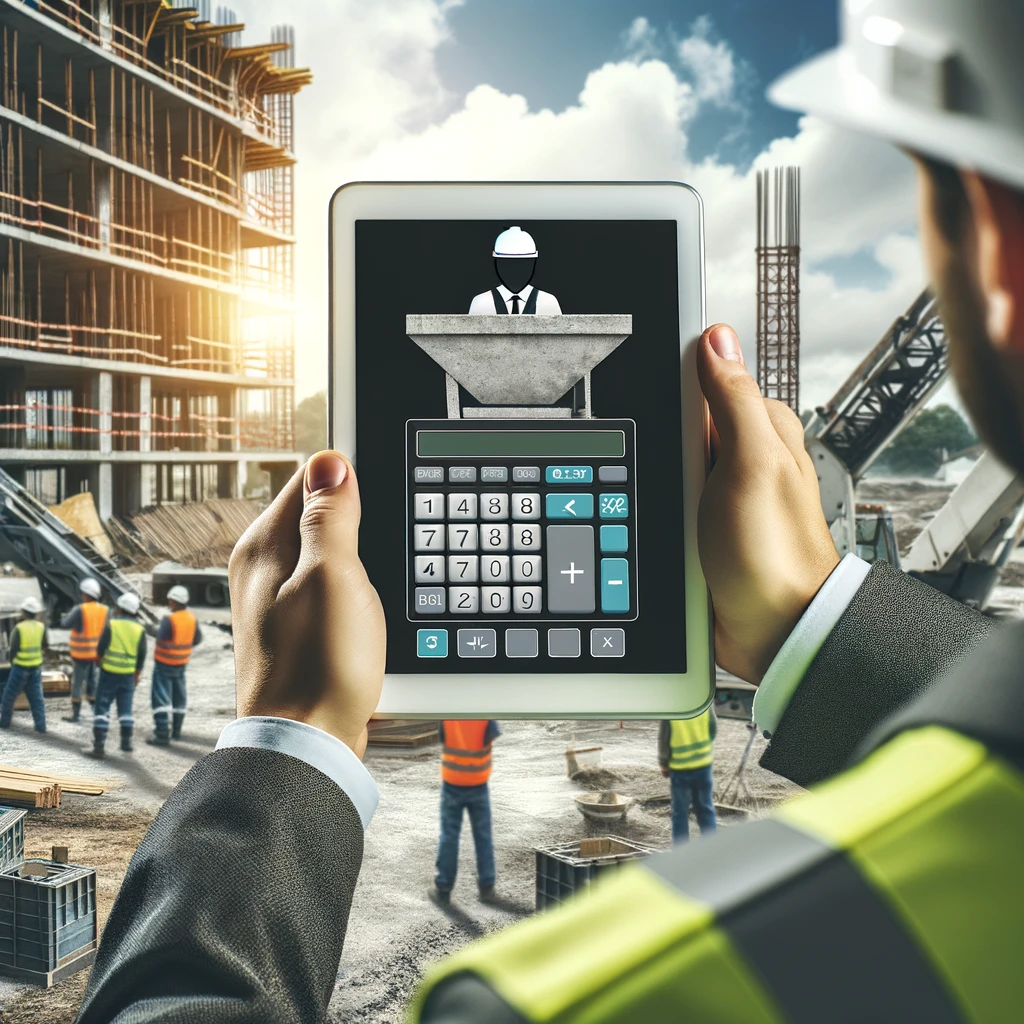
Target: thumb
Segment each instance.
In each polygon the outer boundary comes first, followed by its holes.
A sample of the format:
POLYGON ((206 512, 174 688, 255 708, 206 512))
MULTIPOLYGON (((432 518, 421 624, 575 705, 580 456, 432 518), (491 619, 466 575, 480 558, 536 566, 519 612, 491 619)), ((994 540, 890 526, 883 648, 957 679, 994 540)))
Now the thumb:
POLYGON ((698 378, 721 442, 720 454, 728 453, 741 439, 756 435, 770 428, 770 423, 758 385, 745 367, 738 337, 733 329, 725 324, 715 324, 705 330, 698 345, 697 360, 698 378))
POLYGON ((358 533, 361 511, 358 487, 351 463, 338 452, 328 450, 315 453, 307 464, 303 481, 303 508, 299 525, 301 544, 300 562, 328 560, 333 563, 358 559, 358 533))

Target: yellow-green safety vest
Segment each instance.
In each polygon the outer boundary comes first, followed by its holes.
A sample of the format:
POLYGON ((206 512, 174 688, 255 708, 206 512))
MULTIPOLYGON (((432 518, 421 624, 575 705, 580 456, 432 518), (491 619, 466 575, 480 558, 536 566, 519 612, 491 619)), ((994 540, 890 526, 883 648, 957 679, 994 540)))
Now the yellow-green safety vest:
POLYGON ((45 632, 45 623, 35 619, 26 619, 17 623, 14 628, 19 638, 19 650, 13 660, 13 665, 24 668, 32 668, 41 667, 43 660, 43 640, 45 632))
POLYGON ((1024 934, 1020 863, 1024 842, 1024 773, 977 741, 945 727, 929 725, 900 733, 856 767, 782 806, 773 817, 718 833, 617 871, 565 906, 474 943, 431 971, 413 1009, 414 1021, 477 1019, 451 1012, 451 1000, 467 983, 504 1002, 502 1020, 536 1024, 632 1024, 663 1019, 720 1024, 806 1024, 825 1021, 954 1023, 1019 1021, 1024 1003, 1024 974, 1019 966, 1024 934))
POLYGON ((144 627, 136 620, 125 618, 113 618, 109 624, 111 635, 110 644, 103 656, 101 670, 116 674, 126 674, 135 672, 140 641, 144 632, 144 627))
POLYGON ((695 718, 683 720, 671 720, 670 725, 670 753, 669 768, 673 770, 693 769, 703 767, 712 763, 712 741, 710 737, 710 709, 695 718))

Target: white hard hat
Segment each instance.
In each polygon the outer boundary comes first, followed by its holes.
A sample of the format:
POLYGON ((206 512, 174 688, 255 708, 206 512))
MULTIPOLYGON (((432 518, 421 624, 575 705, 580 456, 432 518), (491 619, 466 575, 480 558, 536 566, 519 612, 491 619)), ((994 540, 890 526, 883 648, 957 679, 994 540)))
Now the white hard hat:
POLYGON ((497 235, 492 254, 494 257, 515 258, 536 258, 538 254, 537 248, 531 235, 518 226, 512 226, 497 235))
POLYGON ((44 609, 39 600, 33 596, 29 596, 21 603, 19 607, 21 611, 31 615, 37 615, 44 609))
POLYGON ((124 593, 119 596, 116 603, 118 608, 133 615, 137 614, 141 603, 139 598, 135 594, 129 593, 124 593))
POLYGON ((82 579, 80 583, 80 592, 94 599, 98 600, 101 595, 101 589, 99 584, 95 579, 86 577, 82 579))
POLYGON ((839 47, 804 64, 780 78, 769 90, 769 98, 781 106, 806 112, 884 138, 912 150, 962 168, 974 169, 1012 185, 1024 188, 1024 62, 1020 53, 1024 35, 1024 4, 1019 0, 841 0, 841 41, 839 47))
POLYGON ((188 589, 182 585, 175 585, 168 590, 167 599, 178 603, 182 605, 188 605, 190 597, 188 589))

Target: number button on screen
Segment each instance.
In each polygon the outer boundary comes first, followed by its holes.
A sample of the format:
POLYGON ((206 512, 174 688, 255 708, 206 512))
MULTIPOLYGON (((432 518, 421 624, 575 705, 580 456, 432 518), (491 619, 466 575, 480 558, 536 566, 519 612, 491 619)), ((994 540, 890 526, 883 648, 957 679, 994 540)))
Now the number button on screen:
POLYGON ((518 614, 535 614, 542 611, 542 588, 530 586, 514 586, 513 591, 514 612, 518 614))
POLYGON ((513 529, 513 549, 517 551, 539 551, 541 547, 541 529, 539 524, 515 525, 513 529))
POLYGON ((448 516, 450 520, 475 520, 477 516, 477 494, 471 494, 453 493, 448 495, 448 516))
POLYGON ((416 555, 415 560, 415 579, 417 583, 443 583, 445 579, 445 564, 443 555, 416 555))
POLYGON ((476 524, 448 524, 448 545, 450 551, 475 551, 478 547, 478 528, 476 524))
POLYGON ((478 579, 478 555, 448 555, 448 566, 449 582, 454 583, 476 583, 478 579))
POLYGON ((540 583, 542 579, 541 557, 537 556, 513 555, 512 562, 513 581, 519 583, 540 583))
POLYGON ((513 493, 512 498, 512 518, 519 521, 536 520, 540 519, 540 511, 541 507, 540 494, 534 493, 513 493))
POLYGON ((481 589, 481 601, 483 613, 498 614, 508 613, 511 607, 510 588, 506 586, 491 587, 485 586, 481 589))
POLYGON ((509 581, 510 561, 509 556, 498 556, 482 555, 481 560, 481 580, 485 582, 505 582, 509 581))
POLYGON ((444 519, 444 494, 423 493, 425 494, 415 494, 414 503, 415 520, 420 521, 440 521, 444 519))
POLYGON ((443 525, 432 526, 424 525, 415 525, 414 530, 414 546, 416 551, 445 551, 445 529, 443 525))
POLYGON ((497 525, 484 524, 480 529, 481 538, 480 545, 482 551, 499 551, 508 550, 510 533, 510 528, 507 524, 497 525))
POLYGON ((508 518, 509 494, 483 494, 480 500, 480 519, 487 521, 504 520, 508 518))
POLYGON ((478 587, 457 587, 451 586, 449 590, 449 611, 454 614, 476 614, 479 610, 479 603, 480 591, 478 587))

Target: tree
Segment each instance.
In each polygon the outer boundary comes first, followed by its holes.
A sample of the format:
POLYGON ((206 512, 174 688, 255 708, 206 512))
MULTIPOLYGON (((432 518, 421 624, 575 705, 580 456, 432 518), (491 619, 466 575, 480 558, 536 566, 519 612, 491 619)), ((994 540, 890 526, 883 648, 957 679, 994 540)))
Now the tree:
POLYGON ((977 438, 962 416, 950 406, 943 404, 920 412, 880 455, 874 466, 876 471, 905 476, 934 476, 942 465, 945 455, 965 449, 977 443, 977 438))
POLYGON ((295 409, 295 451, 311 454, 326 447, 327 443, 327 410, 326 391, 320 391, 303 399, 295 409))

